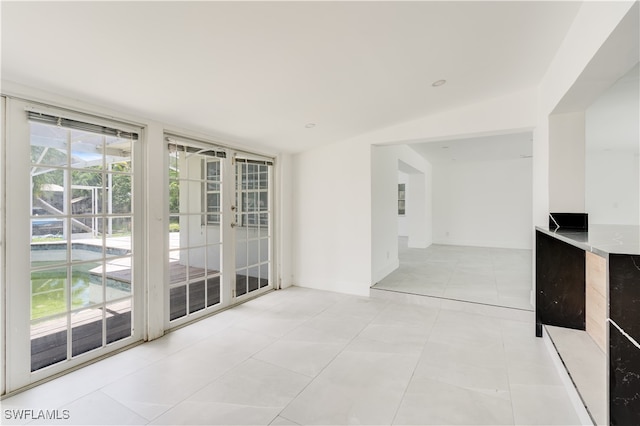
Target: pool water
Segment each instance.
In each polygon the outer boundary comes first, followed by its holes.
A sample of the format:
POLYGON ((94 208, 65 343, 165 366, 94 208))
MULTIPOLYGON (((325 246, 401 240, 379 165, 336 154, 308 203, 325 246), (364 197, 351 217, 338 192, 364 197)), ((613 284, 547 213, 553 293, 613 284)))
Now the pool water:
POLYGON ((31 273, 31 319, 34 320, 67 313, 67 311, 92 306, 131 295, 131 284, 107 277, 104 292, 102 284, 103 256, 110 258, 124 256, 131 254, 129 250, 75 242, 71 243, 71 273, 70 284, 67 288, 67 267, 63 265, 68 261, 67 256, 68 243, 64 241, 37 243, 31 243, 31 264, 32 268, 50 267, 50 269, 35 271, 31 273), (70 306, 67 306, 67 291, 70 291, 70 306))

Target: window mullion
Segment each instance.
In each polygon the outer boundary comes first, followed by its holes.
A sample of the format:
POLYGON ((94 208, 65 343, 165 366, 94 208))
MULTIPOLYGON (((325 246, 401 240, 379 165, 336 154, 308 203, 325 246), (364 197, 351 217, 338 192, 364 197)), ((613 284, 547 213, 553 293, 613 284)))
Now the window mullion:
POLYGON ((63 171, 63 203, 65 211, 63 215, 63 238, 66 242, 66 273, 67 275, 65 283, 66 310, 67 360, 72 359, 72 323, 71 319, 72 297, 72 290, 73 268, 71 267, 72 251, 72 240, 71 236, 73 228, 72 223, 73 215, 72 217, 71 201, 72 197, 68 196, 72 186, 72 179, 70 171, 70 166, 72 163, 72 146, 71 131, 67 130, 66 133, 67 157, 67 161, 63 171))

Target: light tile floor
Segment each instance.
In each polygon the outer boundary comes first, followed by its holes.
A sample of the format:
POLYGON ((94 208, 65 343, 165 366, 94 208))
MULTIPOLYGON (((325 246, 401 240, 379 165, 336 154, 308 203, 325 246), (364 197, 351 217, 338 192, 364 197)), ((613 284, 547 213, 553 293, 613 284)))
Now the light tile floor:
POLYGON ((400 267, 376 284, 374 288, 378 289, 457 300, 529 310, 534 310, 531 304, 532 250, 439 245, 435 244, 425 249, 407 248, 407 237, 399 237, 399 253, 400 267))
POLYGON ((384 425, 399 424, 547 424, 568 425, 580 422, 543 339, 535 338, 533 312, 428 298, 419 305, 380 297, 366 298, 294 287, 276 291, 173 332, 164 337, 133 348, 2 401, 3 424, 28 423, 7 419, 5 410, 28 409, 69 410, 69 420, 34 422, 29 424, 172 424, 333 425, 356 424, 384 425))

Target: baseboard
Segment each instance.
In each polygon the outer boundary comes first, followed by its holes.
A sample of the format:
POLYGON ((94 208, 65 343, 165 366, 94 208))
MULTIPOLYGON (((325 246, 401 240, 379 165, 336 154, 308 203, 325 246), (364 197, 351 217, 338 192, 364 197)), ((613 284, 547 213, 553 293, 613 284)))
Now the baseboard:
POLYGON ((305 281, 305 283, 294 283, 293 285, 297 287, 308 288, 317 290, 328 291, 345 294, 369 297, 370 295, 370 289, 369 284, 358 283, 354 282, 340 281, 328 284, 325 282, 320 283, 305 281))
POLYGON ((432 244, 427 241, 418 240, 418 241, 410 239, 409 237, 408 243, 408 247, 411 248, 427 248, 432 244))
POLYGON ((530 250, 532 249, 532 245, 527 246, 521 243, 513 242, 487 241, 466 240, 460 239, 435 239, 432 244, 445 245, 465 246, 472 247, 499 248, 512 249, 523 249, 530 250))

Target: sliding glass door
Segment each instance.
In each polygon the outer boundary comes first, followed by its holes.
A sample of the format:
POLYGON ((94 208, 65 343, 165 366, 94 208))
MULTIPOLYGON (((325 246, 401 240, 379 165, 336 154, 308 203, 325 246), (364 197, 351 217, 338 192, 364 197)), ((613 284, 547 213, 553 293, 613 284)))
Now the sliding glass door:
POLYGON ((272 288, 272 238, 271 233, 272 161, 249 159, 227 149, 176 136, 167 136, 168 158, 169 217, 168 288, 167 321, 169 329, 231 304, 258 291, 272 288))

